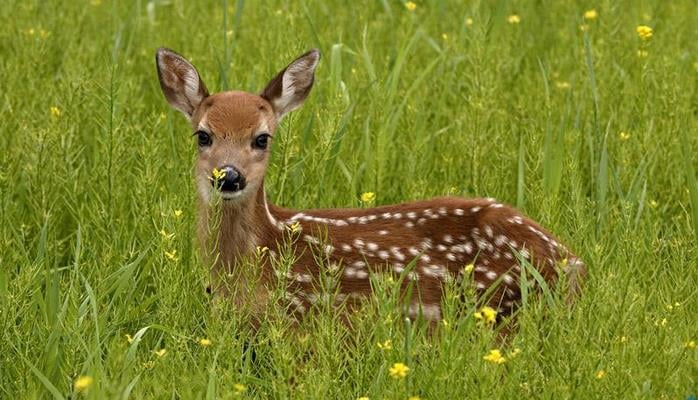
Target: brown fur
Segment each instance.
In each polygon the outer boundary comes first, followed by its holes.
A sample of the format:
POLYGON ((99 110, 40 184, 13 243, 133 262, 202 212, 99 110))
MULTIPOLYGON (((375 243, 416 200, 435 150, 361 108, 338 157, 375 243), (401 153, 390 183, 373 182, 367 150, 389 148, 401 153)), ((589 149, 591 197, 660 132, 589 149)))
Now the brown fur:
POLYGON ((487 302, 504 316, 514 311, 521 297, 519 281, 522 265, 530 263, 550 285, 554 285, 563 271, 567 273, 572 292, 576 292, 586 273, 585 266, 549 233, 514 209, 490 199, 442 198, 367 209, 318 209, 299 212, 267 204, 263 184, 268 161, 268 150, 255 149, 251 144, 257 134, 273 134, 283 115, 299 106, 307 96, 314 81, 314 70, 319 56, 316 50, 306 53, 280 72, 259 96, 242 92, 227 92, 201 97, 205 89, 194 67, 174 52, 161 48, 157 57, 161 85, 168 101, 190 118, 194 130, 204 130, 214 138, 212 144, 200 149, 196 169, 200 203, 199 235, 205 259, 212 265, 214 291, 240 306, 250 302, 258 319, 269 302, 269 289, 277 284, 274 258, 279 256, 285 243, 290 243, 295 262, 285 279, 289 281, 287 295, 293 315, 302 315, 322 294, 320 276, 329 271, 339 277, 335 284, 341 303, 360 303, 362 298, 371 294, 370 274, 383 273, 403 279, 403 293, 410 286, 414 288, 413 298, 403 300, 410 304, 410 318, 422 314, 432 322, 440 318, 444 282, 469 277, 463 268, 474 263, 473 279, 481 296, 492 289, 487 302), (248 181, 247 187, 230 200, 223 200, 219 215, 214 212, 210 181, 212 169, 232 164, 248 181), (251 258, 260 257, 260 263, 250 263, 251 258), (257 248, 269 249, 260 253, 257 248), (567 258, 567 265, 560 265, 567 258))

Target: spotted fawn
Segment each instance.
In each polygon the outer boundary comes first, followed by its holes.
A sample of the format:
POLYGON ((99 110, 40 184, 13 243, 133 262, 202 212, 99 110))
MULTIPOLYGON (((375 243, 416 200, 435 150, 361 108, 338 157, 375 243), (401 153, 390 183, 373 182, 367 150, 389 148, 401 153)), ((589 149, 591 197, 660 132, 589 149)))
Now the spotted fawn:
POLYGON ((420 317, 433 322, 441 319, 445 283, 454 280, 471 279, 479 296, 488 293, 486 302, 503 316, 511 314, 520 302, 522 269, 534 268, 550 287, 564 274, 571 293, 576 292, 586 275, 585 264, 542 227, 516 210, 492 199, 471 199, 448 197, 372 208, 292 210, 275 206, 267 201, 264 184, 271 146, 280 120, 303 103, 313 86, 315 70, 320 57, 318 49, 305 53, 279 72, 259 95, 238 91, 228 91, 210 95, 194 66, 182 56, 168 49, 160 48, 155 56, 160 84, 167 101, 188 118, 198 144, 195 177, 199 200, 199 237, 205 260, 211 260, 213 291, 237 304, 253 304, 253 312, 262 312, 271 298, 271 290, 282 278, 287 286, 284 298, 290 314, 297 317, 305 313, 331 289, 336 305, 358 306, 373 290, 370 278, 373 274, 389 274, 402 284, 403 295, 409 288, 410 298, 403 298, 410 318, 420 317), (282 273, 274 268, 283 250, 292 253, 292 267, 282 273), (329 273, 336 277, 334 288, 329 289, 320 284, 321 276, 329 273), (243 271, 255 267, 257 279, 251 281, 243 271), (223 280, 234 276, 234 285, 224 285, 223 280), (257 268, 245 260, 257 259, 257 268))

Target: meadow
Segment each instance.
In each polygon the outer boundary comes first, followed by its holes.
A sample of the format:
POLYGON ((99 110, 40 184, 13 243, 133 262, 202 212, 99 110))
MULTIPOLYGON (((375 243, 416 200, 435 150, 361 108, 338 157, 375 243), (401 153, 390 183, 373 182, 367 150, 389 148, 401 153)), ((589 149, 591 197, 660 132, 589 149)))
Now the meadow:
POLYGON ((688 399, 698 395, 698 176, 698 19, 694 0, 564 1, 339 1, 333 0, 271 1, 7 1, 0 11, 0 275, 0 398, 346 399, 587 398, 688 399), (377 295, 346 329, 331 307, 321 307, 295 329, 272 315, 254 336, 243 314, 224 303, 213 303, 207 294, 208 268, 199 259, 195 237, 196 195, 191 173, 197 144, 184 117, 169 107, 158 85, 154 55, 159 46, 171 47, 194 62, 211 92, 236 88, 257 93, 275 73, 308 48, 317 47, 323 54, 313 91, 303 107, 284 119, 275 143, 266 188, 271 202, 293 208, 340 207, 379 205, 443 195, 491 197, 518 207, 555 233, 588 264, 590 274, 583 293, 571 308, 553 291, 527 300, 518 314, 516 331, 502 344, 494 330, 474 319, 475 303, 464 314, 450 306, 436 332, 427 335, 424 324, 404 322, 390 282, 375 282, 377 295), (483 358, 499 349, 502 363, 483 358), (366 192, 376 193, 370 205, 360 200, 366 192))

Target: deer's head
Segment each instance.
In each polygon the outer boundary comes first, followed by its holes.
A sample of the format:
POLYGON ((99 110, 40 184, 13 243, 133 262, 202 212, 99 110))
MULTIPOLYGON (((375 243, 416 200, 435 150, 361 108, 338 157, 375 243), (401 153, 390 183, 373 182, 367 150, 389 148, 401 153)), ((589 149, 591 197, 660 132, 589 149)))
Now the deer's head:
POLYGON ((314 72, 320 57, 318 50, 313 49, 296 59, 274 77, 259 95, 238 91, 230 91, 209 95, 207 88, 193 65, 182 56, 168 49, 160 48, 155 55, 161 88, 169 103, 184 114, 191 123, 195 139, 198 144, 198 158, 196 164, 196 179, 199 195, 206 202, 210 201, 214 192, 220 191, 222 199, 227 202, 240 201, 256 193, 263 181, 268 163, 269 151, 278 123, 284 115, 300 106, 309 94, 314 81, 314 72))

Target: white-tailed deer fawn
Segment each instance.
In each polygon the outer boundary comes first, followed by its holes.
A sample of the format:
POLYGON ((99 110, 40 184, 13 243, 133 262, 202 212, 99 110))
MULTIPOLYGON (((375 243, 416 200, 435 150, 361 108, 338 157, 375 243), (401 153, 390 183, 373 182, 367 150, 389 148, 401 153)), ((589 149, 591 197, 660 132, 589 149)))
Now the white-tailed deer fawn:
POLYGON ((271 261, 286 243, 294 257, 292 269, 281 278, 289 280, 287 298, 291 313, 302 314, 321 298, 320 268, 330 269, 338 276, 335 302, 356 303, 373 291, 369 276, 375 273, 388 273, 403 278, 403 288, 412 287, 413 296, 407 300, 410 318, 421 316, 430 321, 440 320, 444 282, 472 275, 477 291, 482 294, 495 284, 487 303, 504 315, 511 314, 521 297, 520 279, 523 265, 532 266, 551 287, 564 272, 571 290, 576 291, 587 272, 584 264, 546 230, 514 209, 491 199, 442 198, 366 209, 315 209, 299 211, 277 207, 266 201, 264 179, 276 128, 283 116, 301 105, 312 88, 320 53, 314 49, 299 57, 274 77, 260 95, 231 91, 210 95, 194 66, 175 52, 161 47, 156 54, 159 82, 168 102, 189 119, 199 146, 195 173, 200 203, 200 239, 203 249, 216 257, 211 277, 218 292, 231 297, 233 302, 255 302, 260 310, 269 299, 268 289, 279 278, 271 261), (242 291, 220 287, 221 275, 241 276, 240 269, 263 248, 259 281, 250 287, 249 281, 239 281, 242 291), (221 199, 217 232, 209 232, 213 201, 216 197, 221 199))

